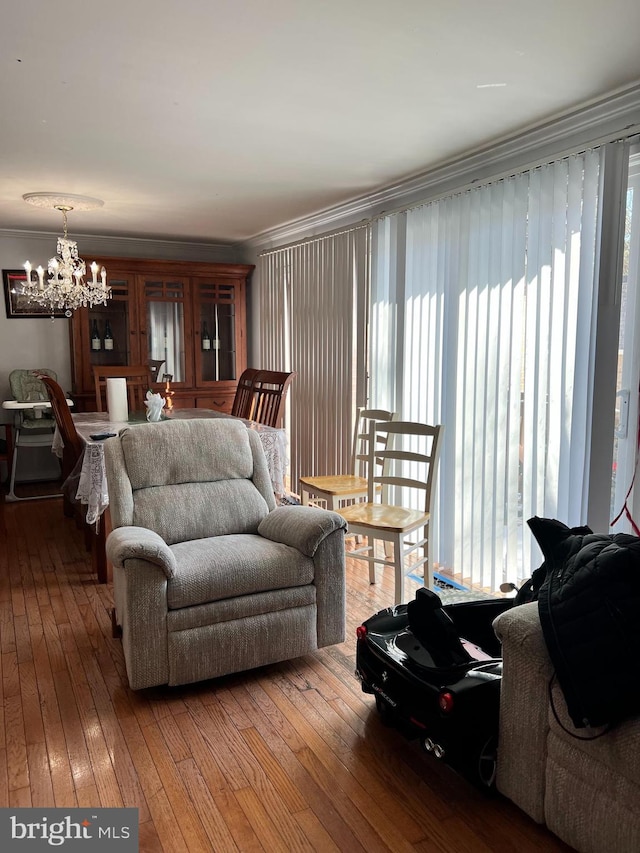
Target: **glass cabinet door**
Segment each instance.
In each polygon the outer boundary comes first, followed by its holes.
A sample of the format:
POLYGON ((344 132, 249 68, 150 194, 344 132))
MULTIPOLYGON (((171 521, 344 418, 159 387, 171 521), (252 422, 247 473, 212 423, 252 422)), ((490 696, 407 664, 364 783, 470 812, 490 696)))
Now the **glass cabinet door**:
POLYGON ((189 381, 186 353, 188 345, 185 334, 187 320, 185 316, 186 304, 186 283, 182 280, 155 280, 145 279, 143 292, 144 304, 144 314, 146 318, 146 347, 145 358, 158 381, 162 381, 164 375, 170 375, 172 383, 183 383, 189 381))
MULTIPOLYGON (((113 276, 109 281, 112 294, 106 305, 97 305, 88 309, 86 315, 87 327, 85 331, 89 357, 87 361, 90 373, 93 366, 104 366, 127 365, 138 363, 140 357, 133 278, 113 276)), ((91 375, 88 380, 93 381, 91 375)))
POLYGON ((210 280, 204 279, 194 281, 194 288, 196 328, 196 380, 198 385, 216 382, 230 382, 237 379, 236 334, 238 288, 236 282, 222 279, 210 280))

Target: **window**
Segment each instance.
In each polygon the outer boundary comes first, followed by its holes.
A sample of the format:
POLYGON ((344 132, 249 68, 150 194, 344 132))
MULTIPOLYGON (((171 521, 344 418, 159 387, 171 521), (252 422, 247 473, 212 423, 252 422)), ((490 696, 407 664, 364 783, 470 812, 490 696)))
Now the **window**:
POLYGON ((561 518, 569 524, 581 523, 586 511, 593 378, 598 234, 602 149, 585 152, 379 220, 374 227, 371 294, 370 345, 371 405, 399 410, 403 419, 445 424, 436 515, 432 538, 435 557, 440 566, 481 587, 495 589, 505 580, 516 582, 530 575, 540 557, 530 537, 523 537, 523 521, 535 514, 561 518))

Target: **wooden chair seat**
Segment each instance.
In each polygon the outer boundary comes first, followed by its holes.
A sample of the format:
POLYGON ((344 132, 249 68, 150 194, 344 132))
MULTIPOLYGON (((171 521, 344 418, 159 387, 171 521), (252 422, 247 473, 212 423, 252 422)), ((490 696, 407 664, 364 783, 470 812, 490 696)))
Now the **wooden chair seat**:
POLYGON ((355 498, 367 493, 367 481, 364 477, 353 475, 325 475, 327 476, 309 477, 300 477, 300 484, 305 487, 305 491, 315 493, 313 494, 325 493, 329 496, 343 499, 355 498))
MULTIPOLYGON (((367 469, 368 456, 369 424, 376 421, 387 422, 395 419, 395 413, 384 410, 359 408, 357 414, 352 444, 351 467, 353 473, 333 475, 305 476, 298 478, 303 505, 315 504, 319 501, 325 503, 328 509, 337 510, 348 501, 366 499, 368 490, 367 469)), ((386 437, 381 436, 377 441, 379 447, 383 446, 386 437)))
POLYGON ((340 514, 347 520, 348 524, 381 531, 385 530, 407 534, 419 527, 429 523, 430 513, 392 505, 373 503, 364 503, 360 502, 342 509, 340 514))

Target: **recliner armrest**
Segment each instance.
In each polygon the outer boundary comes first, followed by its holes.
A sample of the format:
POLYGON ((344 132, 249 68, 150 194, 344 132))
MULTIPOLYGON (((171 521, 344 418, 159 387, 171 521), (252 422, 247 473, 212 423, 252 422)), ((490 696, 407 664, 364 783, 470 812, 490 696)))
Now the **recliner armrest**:
POLYGON ((337 513, 319 508, 298 506, 278 507, 268 514, 260 523, 257 533, 267 539, 295 548, 308 557, 313 557, 321 543, 332 533, 338 530, 348 528, 345 520, 337 513))
POLYGON ((177 569, 177 563, 174 555, 163 539, 155 532, 146 528, 134 526, 123 526, 112 531, 109 535, 106 542, 106 558, 119 568, 125 568, 124 561, 132 558, 144 560, 156 564, 162 568, 167 578, 173 577, 177 569))

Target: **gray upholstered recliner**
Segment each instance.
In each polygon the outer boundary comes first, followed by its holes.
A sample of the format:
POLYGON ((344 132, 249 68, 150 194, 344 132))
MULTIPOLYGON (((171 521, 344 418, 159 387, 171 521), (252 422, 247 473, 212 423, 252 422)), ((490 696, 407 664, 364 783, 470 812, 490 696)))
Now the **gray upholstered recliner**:
POLYGON ((345 640, 345 590, 344 521, 336 513, 308 507, 276 507, 262 446, 257 435, 241 422, 229 419, 197 419, 131 426, 105 442, 105 459, 113 530, 107 540, 107 558, 112 562, 116 621, 120 625, 129 684, 133 689, 193 682, 288 659, 345 640))

